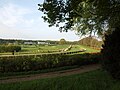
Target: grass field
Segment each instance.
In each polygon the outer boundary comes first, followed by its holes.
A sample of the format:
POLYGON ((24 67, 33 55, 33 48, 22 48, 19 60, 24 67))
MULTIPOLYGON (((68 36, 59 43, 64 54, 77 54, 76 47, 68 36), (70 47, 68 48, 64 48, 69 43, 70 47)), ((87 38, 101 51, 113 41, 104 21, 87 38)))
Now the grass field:
MULTIPOLYGON (((58 52, 63 49, 67 48, 71 45, 49 45, 51 46, 47 45, 36 45, 38 46, 34 45, 21 45, 22 49, 20 52, 16 52, 15 55, 26 54, 34 54, 43 53, 47 53, 51 52, 49 53, 54 52, 58 52)), ((86 52, 98 52, 101 50, 96 50, 86 46, 78 45, 72 45, 72 47, 70 51, 77 51, 83 49, 83 48, 86 49, 86 52)), ((10 52, 6 53, 0 53, 0 55, 12 55, 12 53, 10 52)))
MULTIPOLYGON (((26 51, 33 51, 42 50, 40 51, 44 50, 42 51, 47 50, 58 50, 67 48, 71 45, 54 45, 50 46, 46 45, 42 46, 38 46, 32 45, 33 46, 30 45, 26 45, 28 46, 23 46, 23 49, 21 50, 26 51)), ((98 50, 93 49, 89 47, 81 45, 72 45, 72 47, 70 51, 74 51, 83 49, 83 48, 89 51, 93 52, 94 50, 94 52, 97 51, 98 51, 98 50)))
POLYGON ((41 79, 37 80, 30 81, 17 83, 4 84, 0 84, 0 90, 120 90, 120 81, 116 81, 111 78, 105 71, 99 70, 95 70, 97 71, 93 71, 86 73, 80 74, 67 76, 52 78, 41 79))

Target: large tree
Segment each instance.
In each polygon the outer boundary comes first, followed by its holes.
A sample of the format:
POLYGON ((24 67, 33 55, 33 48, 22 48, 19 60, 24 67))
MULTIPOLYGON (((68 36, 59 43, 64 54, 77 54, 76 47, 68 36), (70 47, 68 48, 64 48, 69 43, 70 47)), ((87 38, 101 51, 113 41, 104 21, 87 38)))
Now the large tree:
POLYGON ((41 11, 45 14, 43 17, 45 21, 49 23, 49 26, 51 26, 55 25, 60 28, 61 31, 67 31, 69 29, 74 28, 75 31, 76 29, 79 34, 91 34, 93 32, 97 32, 99 34, 104 34, 106 30, 108 30, 115 27, 119 26, 120 18, 120 1, 118 0, 44 0, 44 3, 42 4, 37 4, 40 6, 39 9, 41 11), (62 24, 59 23, 64 23, 64 25, 62 24))
MULTIPOLYGON (((115 34, 113 34, 113 36, 111 36, 113 31, 116 30, 119 32, 120 32, 120 0, 44 0, 43 4, 37 4, 40 6, 39 9, 41 11, 45 14, 43 17, 44 20, 49 23, 49 26, 51 26, 55 25, 60 28, 60 31, 67 31, 71 29, 76 30, 78 34, 83 34, 81 35, 87 34, 91 35, 93 33, 100 35, 104 35, 107 34, 106 37, 110 37, 107 35, 110 35, 112 39, 105 39, 109 41, 104 41, 106 42, 110 42, 110 40, 114 40, 114 39, 119 38, 119 33, 117 34, 118 36, 115 38, 115 34), (61 24, 62 23, 64 24, 61 24)), ((120 71, 118 68, 120 68, 120 60, 116 60, 118 58, 111 58, 113 59, 109 62, 104 64, 109 64, 108 67, 106 67, 105 66, 106 70, 110 71, 110 73, 114 73, 118 74, 117 76, 120 76, 120 74, 120 73, 115 73, 118 72, 120 72, 120 71), (107 68, 109 67, 114 64, 112 63, 115 61, 116 61, 119 63, 118 67, 115 72, 113 71, 115 70, 110 70, 107 68)), ((111 51, 111 47, 115 45, 107 44, 105 42, 105 46, 104 44, 102 52, 106 60, 110 58, 108 54, 107 56, 107 53, 111 53, 107 51, 111 51), (104 47, 109 47, 107 48, 104 47)), ((111 56, 117 54, 115 55, 119 55, 120 51, 119 47, 115 48, 113 48, 112 53, 114 53, 116 53, 111 55, 111 56)), ((113 44, 117 45, 118 41, 117 39, 115 44, 115 42, 113 44)), ((115 64, 114 66, 116 66, 115 64)))
POLYGON ((60 38, 59 44, 64 45, 62 44, 66 44, 66 41, 63 37, 61 40, 60 38))

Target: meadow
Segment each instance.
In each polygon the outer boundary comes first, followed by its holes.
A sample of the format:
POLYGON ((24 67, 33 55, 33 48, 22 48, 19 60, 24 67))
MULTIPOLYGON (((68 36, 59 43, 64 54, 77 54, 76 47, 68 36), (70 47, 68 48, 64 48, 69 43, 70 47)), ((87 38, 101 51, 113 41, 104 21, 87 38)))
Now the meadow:
MULTIPOLYGON (((49 53, 60 52, 65 49, 69 47, 71 45, 19 45, 21 46, 21 50, 22 51, 13 53, 16 55, 30 54, 34 54, 49 53)), ((86 52, 98 52, 101 50, 96 50, 91 48, 87 46, 79 45, 72 45, 72 48, 68 51, 77 51, 82 49, 86 49, 86 52)), ((4 53, 0 53, 0 55, 12 55, 12 53, 10 52, 6 52, 4 53)))
MULTIPOLYGON (((37 45, 39 46, 33 45, 26 45, 21 47, 24 47, 22 48, 22 52, 30 52, 31 51, 35 52, 39 52, 52 51, 56 51, 54 50, 59 51, 61 50, 69 47, 71 45, 37 45)), ((77 51, 82 49, 86 49, 87 52, 95 52, 100 50, 96 50, 91 48, 87 46, 79 45, 72 45, 72 48, 68 51, 77 51)))

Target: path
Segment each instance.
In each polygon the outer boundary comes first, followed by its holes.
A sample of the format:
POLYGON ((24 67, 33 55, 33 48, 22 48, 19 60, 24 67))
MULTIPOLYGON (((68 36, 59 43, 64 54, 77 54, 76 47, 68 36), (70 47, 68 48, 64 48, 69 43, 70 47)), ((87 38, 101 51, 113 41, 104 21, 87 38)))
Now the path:
POLYGON ((95 70, 100 68, 100 65, 98 64, 94 64, 92 65, 88 65, 82 66, 78 68, 66 70, 53 72, 38 74, 30 75, 26 75, 22 77, 18 76, 10 77, 6 77, 9 79, 6 79, 0 80, 0 84, 3 83, 13 83, 17 82, 26 81, 34 80, 44 78, 51 78, 59 76, 65 76, 74 74, 78 74, 91 71, 95 70))

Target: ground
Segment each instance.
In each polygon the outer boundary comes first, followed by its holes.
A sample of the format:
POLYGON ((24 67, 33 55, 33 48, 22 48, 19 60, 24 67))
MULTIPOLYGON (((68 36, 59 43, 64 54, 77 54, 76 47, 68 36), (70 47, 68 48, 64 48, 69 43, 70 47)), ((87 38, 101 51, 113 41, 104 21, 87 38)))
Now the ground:
POLYGON ((27 81, 39 79, 44 78, 48 78, 59 77, 57 76, 61 77, 59 76, 65 76, 74 74, 83 73, 95 70, 100 68, 101 66, 98 64, 91 64, 93 65, 88 65, 82 66, 78 68, 72 69, 61 71, 52 72, 39 74, 32 75, 18 76, 11 76, 3 78, 0 80, 0 83, 11 83, 16 82, 27 81))

